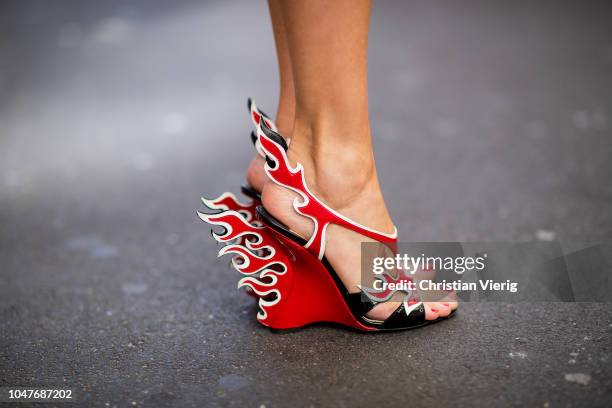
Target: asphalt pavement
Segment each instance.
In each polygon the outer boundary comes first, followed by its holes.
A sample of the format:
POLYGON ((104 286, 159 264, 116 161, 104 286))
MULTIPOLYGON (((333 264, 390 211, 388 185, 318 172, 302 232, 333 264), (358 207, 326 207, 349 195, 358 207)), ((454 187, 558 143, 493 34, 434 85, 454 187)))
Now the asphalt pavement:
MULTIPOLYGON (((276 64, 266 5, 263 1, 4 1, 0 6, 0 387, 49 386, 74 388, 78 399, 72 406, 96 407, 313 406, 449 407, 460 406, 608 407, 612 405, 612 303, 466 303, 452 320, 415 331, 370 336, 323 325, 288 333, 275 333, 257 324, 255 302, 236 291, 237 272, 230 270, 197 214, 200 196, 239 190, 252 149, 245 97, 252 95, 267 112, 274 109, 277 91, 276 64)), ((436 2, 375 1, 370 44, 370 101, 375 150, 384 192, 403 241, 532 241, 556 239, 572 242, 610 241, 612 234, 612 7, 606 2, 450 1, 436 2)))

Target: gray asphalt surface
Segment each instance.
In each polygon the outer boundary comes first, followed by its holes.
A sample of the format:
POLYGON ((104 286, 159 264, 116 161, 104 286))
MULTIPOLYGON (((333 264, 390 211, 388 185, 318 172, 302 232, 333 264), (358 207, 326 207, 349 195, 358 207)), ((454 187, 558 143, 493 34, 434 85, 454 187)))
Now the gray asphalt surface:
MULTIPOLYGON (((464 304, 457 318, 419 331, 381 335, 362 335, 329 327, 313 327, 293 333, 274 333, 256 324, 254 302, 234 289, 239 275, 225 266, 204 224, 196 217, 200 195, 214 196, 228 190, 237 191, 252 152, 244 98, 252 95, 268 112, 274 110, 277 85, 271 32, 264 2, 116 1, 7 1, 0 6, 0 386, 63 386, 76 388, 80 407, 316 406, 601 406, 612 406, 611 303, 464 304)), ((382 185, 402 240, 453 240, 512 241, 554 236, 568 241, 596 241, 612 239, 612 8, 604 2, 518 2, 489 1, 401 2, 379 1, 374 5, 370 55, 371 112, 382 185)))

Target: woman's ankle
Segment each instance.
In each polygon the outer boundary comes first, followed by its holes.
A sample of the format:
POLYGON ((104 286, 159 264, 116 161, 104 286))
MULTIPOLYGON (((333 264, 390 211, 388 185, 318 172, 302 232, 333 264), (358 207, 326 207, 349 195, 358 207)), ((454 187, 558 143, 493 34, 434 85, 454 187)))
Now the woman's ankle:
POLYGON ((325 202, 334 208, 340 209, 346 206, 364 191, 379 189, 378 184, 373 154, 369 140, 369 129, 359 129, 360 135, 352 134, 352 138, 359 138, 363 142, 355 143, 350 139, 343 139, 336 135, 341 135, 347 131, 326 125, 306 126, 296 123, 288 155, 293 164, 301 163, 305 170, 306 179, 313 192, 325 202))
MULTIPOLYGON (((371 228, 389 233, 393 231, 394 227, 387 210, 378 181, 371 143, 369 125, 366 115, 345 120, 339 120, 347 116, 336 116, 325 111, 316 114, 316 120, 306 121, 298 115, 295 122, 288 154, 289 159, 294 166, 299 163, 303 166, 307 185, 312 193, 331 208, 356 221, 371 228)), ((265 184, 262 197, 264 207, 292 227, 293 211, 288 211, 291 207, 295 194, 270 182, 265 184)))

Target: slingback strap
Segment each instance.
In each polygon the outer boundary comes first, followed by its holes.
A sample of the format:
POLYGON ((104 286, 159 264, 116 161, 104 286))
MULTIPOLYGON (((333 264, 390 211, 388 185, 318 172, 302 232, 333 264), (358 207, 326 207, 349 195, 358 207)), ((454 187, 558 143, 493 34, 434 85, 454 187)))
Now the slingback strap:
POLYGON ((258 128, 258 139, 261 146, 266 155, 265 171, 273 182, 297 192, 302 198, 302 202, 297 197, 293 204, 295 211, 311 219, 314 224, 314 231, 305 246, 312 254, 321 260, 324 256, 326 241, 326 230, 330 224, 338 225, 380 242, 395 245, 397 238, 397 231, 395 227, 393 233, 389 234, 377 231, 360 224, 340 214, 322 202, 311 193, 306 184, 303 167, 299 162, 294 168, 290 163, 286 153, 287 148, 277 141, 283 137, 266 125, 265 121, 260 121, 258 128))
MULTIPOLYGON (((251 119, 255 128, 257 128, 262 118, 264 122, 268 127, 276 132, 278 131, 276 125, 272 119, 268 115, 258 108, 254 100, 248 97, 247 105, 251 119)), ((265 155, 260 146, 256 132, 252 130, 251 135, 251 139, 257 151, 260 156, 265 157, 265 155)))

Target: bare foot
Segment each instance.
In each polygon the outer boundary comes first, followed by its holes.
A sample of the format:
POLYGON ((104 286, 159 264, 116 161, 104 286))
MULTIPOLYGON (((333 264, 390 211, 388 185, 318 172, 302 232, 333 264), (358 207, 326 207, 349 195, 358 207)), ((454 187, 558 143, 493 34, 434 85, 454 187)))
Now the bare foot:
POLYGON ((251 161, 248 167, 246 175, 246 179, 249 186, 258 192, 262 191, 265 183, 268 179, 266 173, 265 175, 264 166, 265 160, 258 154, 256 154, 251 161))

